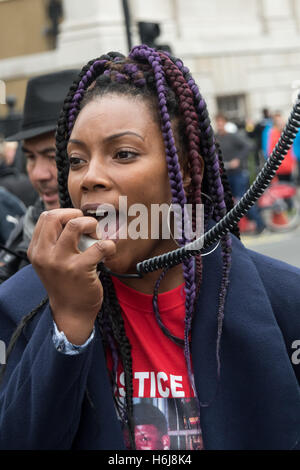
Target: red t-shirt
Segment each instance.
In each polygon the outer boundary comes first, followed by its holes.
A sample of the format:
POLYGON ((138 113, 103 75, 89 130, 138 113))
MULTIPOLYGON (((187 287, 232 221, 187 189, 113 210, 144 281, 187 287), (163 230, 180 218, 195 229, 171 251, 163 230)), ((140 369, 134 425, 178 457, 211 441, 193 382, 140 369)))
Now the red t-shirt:
MULTIPOLYGON (((185 357, 183 348, 176 344, 163 333, 156 320, 152 304, 152 295, 144 294, 128 287, 116 278, 112 278, 118 300, 122 310, 126 334, 132 347, 133 374, 133 389, 134 405, 139 405, 136 409, 141 415, 142 406, 146 404, 147 424, 142 423, 136 429, 136 438, 137 448, 174 449, 203 449, 197 403, 193 390, 189 382, 185 357), (159 410, 154 410, 153 416, 162 412, 161 420, 165 419, 167 430, 163 431, 162 447, 159 447, 159 439, 155 442, 156 447, 151 447, 151 434, 156 418, 153 417, 153 424, 148 416, 151 405, 159 410), (137 431, 139 437, 143 436, 143 443, 137 442, 137 431)), ((158 295, 158 304, 161 320, 172 334, 182 339, 184 338, 185 298, 184 283, 175 289, 158 295)), ((124 374, 120 363, 119 365, 117 379, 118 389, 116 394, 120 397, 124 397, 124 374)), ((107 353, 107 363, 110 371, 112 367, 111 353, 107 353)), ((140 424, 142 418, 137 416, 137 420, 140 424)))

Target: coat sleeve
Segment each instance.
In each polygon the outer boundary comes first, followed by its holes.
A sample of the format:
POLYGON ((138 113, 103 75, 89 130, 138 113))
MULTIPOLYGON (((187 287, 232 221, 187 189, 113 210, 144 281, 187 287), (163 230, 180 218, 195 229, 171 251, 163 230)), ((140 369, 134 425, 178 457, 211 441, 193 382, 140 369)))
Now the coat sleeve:
POLYGON ((251 250, 247 250, 255 264, 259 274, 262 280, 267 293, 278 325, 282 333, 286 346, 289 357, 299 383, 300 383, 300 269, 275 259, 257 253, 251 250))
MULTIPOLYGON (((7 361, 6 368, 0 388, 0 449, 70 449, 79 425, 82 404, 86 388, 87 377, 89 372, 94 342, 92 341, 82 353, 75 355, 66 355, 57 351, 52 340, 53 330, 53 320, 49 306, 47 303, 25 329, 7 361)), ((14 312, 23 309, 26 313, 39 304, 37 298, 44 294, 39 286, 27 280, 27 287, 25 283, 19 284, 23 281, 25 268, 0 286, 0 339, 8 344, 10 337, 16 326, 14 312)))

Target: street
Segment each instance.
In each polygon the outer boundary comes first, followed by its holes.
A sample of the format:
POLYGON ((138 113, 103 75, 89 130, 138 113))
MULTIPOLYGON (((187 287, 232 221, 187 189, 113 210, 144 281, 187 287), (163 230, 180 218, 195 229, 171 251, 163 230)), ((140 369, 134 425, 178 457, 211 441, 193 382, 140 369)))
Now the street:
POLYGON ((241 240, 246 247, 252 250, 283 261, 300 268, 300 226, 297 228, 287 233, 281 233, 265 232, 260 236, 241 236, 241 240))

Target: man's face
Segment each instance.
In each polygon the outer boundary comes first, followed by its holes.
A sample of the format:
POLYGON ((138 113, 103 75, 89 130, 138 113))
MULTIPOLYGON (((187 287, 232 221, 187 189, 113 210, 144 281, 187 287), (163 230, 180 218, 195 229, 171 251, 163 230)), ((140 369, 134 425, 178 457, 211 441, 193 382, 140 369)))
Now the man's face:
POLYGON ((57 184, 57 170, 55 160, 55 136, 54 132, 52 132, 32 138, 24 140, 23 145, 23 151, 26 157, 27 165, 27 170, 29 178, 33 186, 36 190, 43 201, 47 210, 59 208, 59 200, 57 184))
POLYGON ((168 435, 162 435, 160 431, 158 430, 156 426, 148 424, 140 425, 135 426, 135 441, 137 450, 168 450, 170 447, 170 439, 168 435))
POLYGON ((283 116, 279 114, 275 114, 273 117, 273 122, 275 127, 276 127, 281 131, 283 130, 285 125, 285 121, 283 116))
POLYGON ((216 119, 216 123, 217 133, 220 134, 225 134, 226 132, 225 128, 226 122, 226 120, 221 117, 217 117, 216 119))
POLYGON ((5 161, 7 165, 12 165, 14 161, 15 156, 18 144, 18 142, 5 142, 4 145, 4 155, 5 161))

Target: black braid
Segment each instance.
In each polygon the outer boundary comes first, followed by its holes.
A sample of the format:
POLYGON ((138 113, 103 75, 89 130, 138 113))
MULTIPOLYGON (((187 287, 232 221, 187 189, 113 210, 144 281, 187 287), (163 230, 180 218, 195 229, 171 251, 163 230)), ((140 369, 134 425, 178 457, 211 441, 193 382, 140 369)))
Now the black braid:
MULTIPOLYGON (((18 339, 22 333, 24 328, 25 328, 28 323, 40 310, 48 301, 48 296, 46 296, 40 303, 37 307, 36 307, 29 313, 23 317, 11 337, 7 350, 6 359, 6 363, 18 339)), ((0 372, 0 384, 1 384, 4 374, 6 368, 6 364, 4 364, 0 372)))
MULTIPOLYGON (((224 196, 227 212, 229 212, 234 206, 234 202, 230 185, 228 179, 224 164, 221 148, 219 143, 215 141, 215 143, 217 150, 219 162, 220 167, 221 179, 224 189, 224 196)), ((231 229, 231 233, 233 233, 239 240, 240 238, 240 231, 238 225, 236 225, 231 229)))
MULTIPOLYGON (((126 335, 124 322, 121 308, 119 304, 111 278, 107 274, 101 275, 101 279, 104 290, 104 297, 102 307, 102 317, 106 316, 107 319, 110 324, 114 339, 115 339, 118 350, 124 371, 126 392, 125 397, 126 402, 127 422, 129 430, 130 439, 132 448, 135 448, 134 430, 133 411, 133 379, 132 364, 131 345, 126 335)), ((113 389, 115 389, 116 381, 117 383, 116 377, 113 377, 113 389)), ((100 320, 100 324, 104 322, 100 320)))

